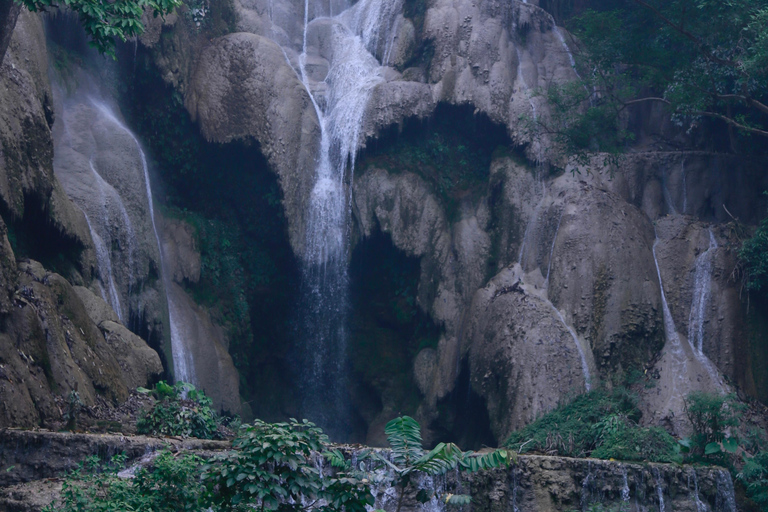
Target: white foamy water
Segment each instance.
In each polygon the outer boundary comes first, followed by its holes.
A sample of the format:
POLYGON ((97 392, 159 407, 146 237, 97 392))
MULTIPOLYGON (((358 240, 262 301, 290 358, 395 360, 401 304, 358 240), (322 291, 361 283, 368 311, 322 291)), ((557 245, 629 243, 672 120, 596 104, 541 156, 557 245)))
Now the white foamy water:
POLYGON ((321 99, 312 94, 317 89, 305 69, 307 58, 307 31, 311 25, 309 0, 305 0, 305 25, 302 53, 299 58, 299 75, 310 96, 321 126, 320 151, 316 158, 315 176, 307 213, 305 252, 302 256, 303 268, 301 328, 300 336, 303 347, 302 376, 304 414, 320 424, 336 438, 343 438, 347 419, 346 376, 346 356, 349 277, 347 269, 351 212, 351 193, 348 185, 351 181, 366 108, 373 89, 384 81, 383 68, 376 55, 387 54, 387 46, 392 40, 397 16, 402 8, 402 0, 362 0, 333 18, 329 39, 330 51, 329 69, 324 81, 325 96, 321 99))

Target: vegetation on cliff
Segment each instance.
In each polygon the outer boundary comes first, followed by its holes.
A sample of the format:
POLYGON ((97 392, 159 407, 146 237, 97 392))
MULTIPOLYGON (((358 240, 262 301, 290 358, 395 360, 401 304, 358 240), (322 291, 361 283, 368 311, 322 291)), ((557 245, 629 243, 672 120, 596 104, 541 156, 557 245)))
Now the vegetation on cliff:
POLYGON ((564 146, 567 155, 583 155, 585 150, 619 152, 635 135, 627 122, 631 110, 643 104, 659 104, 684 131, 704 125, 707 119, 727 130, 728 149, 751 152, 758 150, 759 145, 750 136, 763 140, 768 134, 768 7, 763 0, 738 0, 726 2, 713 2, 694 0, 638 0, 623 2, 609 1, 586 2, 587 8, 564 22, 576 37, 568 42, 575 51, 580 80, 566 85, 554 85, 545 92, 554 111, 551 121, 541 120, 542 128, 554 134, 564 146))
MULTIPOLYGON (((337 448, 330 445, 327 437, 313 424, 305 420, 271 424, 257 420, 251 425, 243 425, 233 443, 232 450, 206 460, 194 455, 161 452, 147 464, 133 471, 133 478, 118 475, 125 465, 125 455, 119 455, 102 462, 98 456, 90 457, 66 477, 59 500, 45 508, 46 512, 55 510, 89 512, 120 510, 144 511, 197 510, 204 508, 217 511, 274 510, 285 512, 298 512, 309 509, 331 512, 363 512, 375 503, 371 489, 373 482, 391 484, 398 490, 398 512, 415 474, 441 475, 456 469, 469 472, 509 466, 516 462, 516 454, 504 449, 482 454, 461 451, 455 444, 440 443, 431 451, 423 450, 419 423, 405 415, 390 421, 384 428, 392 448, 389 458, 372 449, 356 453, 353 465, 351 453, 344 454, 337 448), (367 466, 359 465, 364 460, 371 462, 367 466)), ((416 500, 424 503, 436 498, 448 503, 469 504, 469 496, 457 494, 435 495, 440 490, 422 490, 416 494, 416 500)))
MULTIPOLYGON (((141 19, 146 9, 152 10, 154 16, 168 14, 181 5, 182 0, 64 0, 63 5, 77 14, 84 29, 90 39, 90 43, 102 53, 110 56, 115 57, 115 39, 126 41, 141 34, 145 30, 141 19)), ((52 0, 17 0, 32 12, 44 11, 61 6, 52 0)))

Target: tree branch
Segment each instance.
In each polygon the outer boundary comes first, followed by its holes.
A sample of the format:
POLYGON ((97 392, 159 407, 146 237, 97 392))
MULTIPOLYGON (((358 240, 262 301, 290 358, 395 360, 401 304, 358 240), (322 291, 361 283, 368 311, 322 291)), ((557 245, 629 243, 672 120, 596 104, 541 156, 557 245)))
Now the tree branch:
POLYGON ((692 112, 693 115, 698 115, 716 118, 721 120, 732 126, 745 131, 766 137, 768 137, 768 131, 762 130, 744 125, 729 117, 718 113, 713 112, 701 111, 692 112))

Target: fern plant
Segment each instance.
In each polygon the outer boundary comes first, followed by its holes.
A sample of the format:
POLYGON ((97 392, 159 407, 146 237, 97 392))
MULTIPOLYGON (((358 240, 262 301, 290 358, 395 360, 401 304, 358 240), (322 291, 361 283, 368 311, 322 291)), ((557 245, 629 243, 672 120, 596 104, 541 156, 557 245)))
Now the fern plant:
MULTIPOLYGON (((457 468, 461 471, 470 472, 509 466, 516 462, 516 453, 510 450, 500 449, 484 454, 478 454, 471 451, 463 451, 453 443, 438 443, 432 450, 427 451, 422 448, 421 428, 418 422, 409 416, 403 416, 391 420, 385 427, 385 433, 392 449, 390 461, 375 452, 370 455, 386 465, 394 472, 394 485, 398 492, 398 499, 396 512, 400 512, 406 492, 412 484, 412 478, 417 472, 433 476, 442 475, 457 468)), ((447 493, 439 498, 451 505, 463 505, 471 502, 468 495, 447 493)), ((423 503, 428 501, 433 497, 422 490, 415 497, 423 503)))

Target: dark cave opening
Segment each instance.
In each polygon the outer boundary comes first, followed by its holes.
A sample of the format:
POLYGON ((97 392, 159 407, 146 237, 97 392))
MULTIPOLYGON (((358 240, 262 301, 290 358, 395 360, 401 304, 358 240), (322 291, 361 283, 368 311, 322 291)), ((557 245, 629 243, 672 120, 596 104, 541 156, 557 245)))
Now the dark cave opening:
POLYGON ((460 364, 460 371, 454 389, 438 403, 439 416, 430 426, 435 435, 434 442, 453 442, 457 444, 463 449, 477 450, 484 447, 497 447, 498 443, 491 429, 490 420, 484 399, 473 390, 471 384, 469 362, 465 357, 460 364))
MULTIPOLYGON (((383 439, 383 426, 386 421, 400 415, 414 415, 422 399, 413 375, 413 360, 423 348, 436 348, 441 329, 418 307, 417 298, 420 269, 420 259, 409 256, 394 246, 390 236, 377 229, 370 237, 360 240, 353 250, 349 269, 351 308, 349 332, 349 358, 353 407, 364 427, 373 425, 373 429, 379 428, 382 432, 370 431, 368 439, 383 439), (386 419, 381 419, 380 414, 387 415, 386 419)), ((366 441, 359 431, 354 437, 366 441)))

